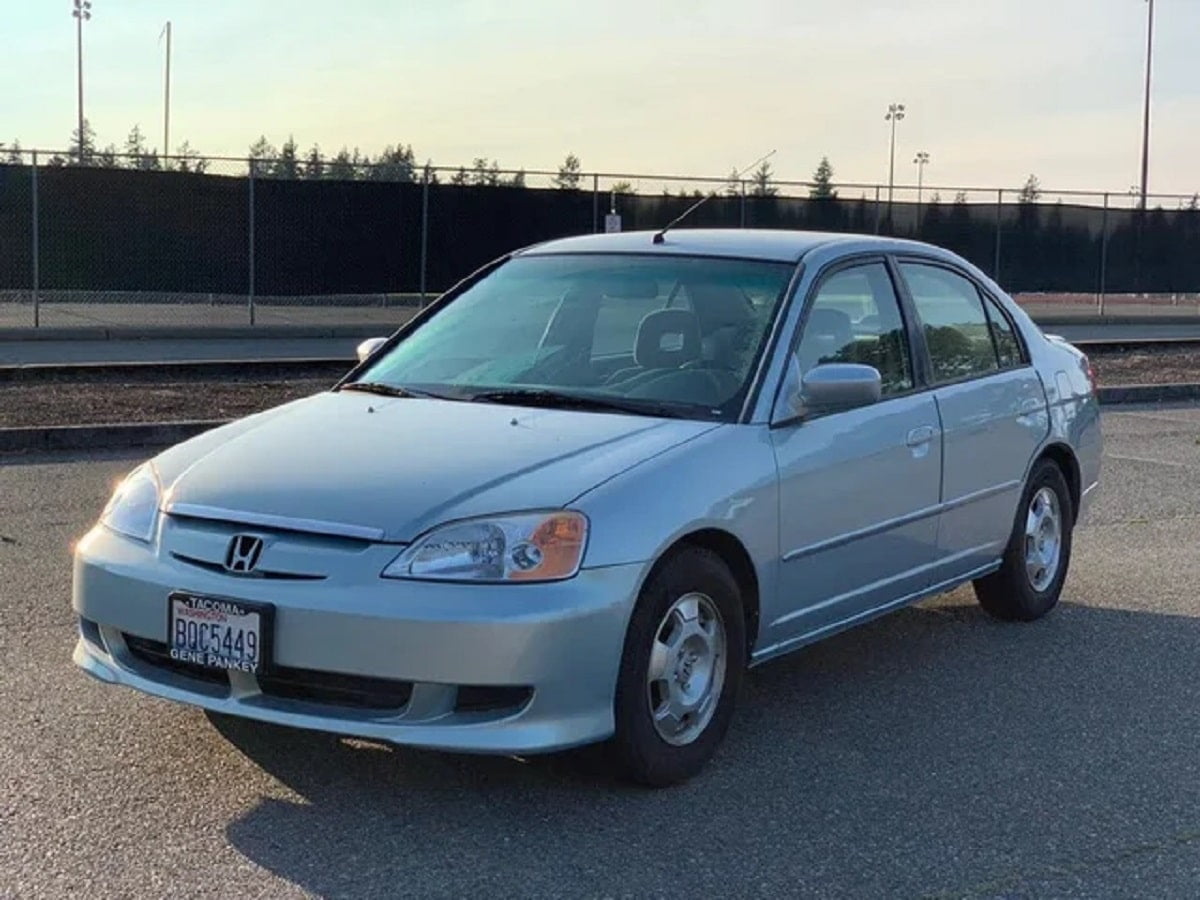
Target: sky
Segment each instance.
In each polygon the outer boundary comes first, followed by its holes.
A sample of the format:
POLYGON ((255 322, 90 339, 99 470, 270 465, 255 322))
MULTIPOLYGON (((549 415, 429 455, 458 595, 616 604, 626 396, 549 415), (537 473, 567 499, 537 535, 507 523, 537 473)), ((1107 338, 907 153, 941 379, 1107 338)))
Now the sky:
MULTIPOLYGON (((120 144, 136 122, 154 147, 162 144, 164 51, 158 35, 168 18, 173 25, 171 144, 187 141, 202 154, 242 156, 261 134, 278 146, 292 134, 303 150, 316 142, 328 153, 346 145, 373 154, 387 144, 411 144, 419 159, 454 167, 482 156, 508 168, 555 169, 569 151, 579 156, 585 171, 723 175, 774 149, 772 165, 778 178, 806 179, 827 155, 840 182, 887 182, 889 154, 888 103, 905 103, 908 113, 897 129, 896 182, 916 183, 915 152, 931 154, 924 182, 940 186, 1019 187, 1031 173, 1047 188, 1125 192, 1139 181, 1147 0, 602 0, 571 4, 547 0, 96 0, 84 36, 85 111, 101 145, 120 144)), ((76 122, 75 24, 69 0, 0 0, 0 141, 54 149, 66 147, 76 122)), ((1200 0, 1156 0, 1150 191, 1189 194, 1200 189, 1200 73, 1195 62, 1200 31, 1200 0)))

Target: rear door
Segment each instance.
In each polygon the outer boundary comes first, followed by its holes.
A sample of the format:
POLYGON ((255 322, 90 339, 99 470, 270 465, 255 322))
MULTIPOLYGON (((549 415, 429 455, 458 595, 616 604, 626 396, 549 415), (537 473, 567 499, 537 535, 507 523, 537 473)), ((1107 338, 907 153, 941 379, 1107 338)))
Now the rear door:
POLYGON ((1000 556, 1010 534, 1028 465, 1050 429, 1044 389, 1013 324, 1003 309, 964 272, 937 261, 912 258, 899 260, 899 269, 921 329, 928 373, 941 422, 943 465, 941 492, 942 510, 938 533, 939 569, 936 581, 963 577, 986 568, 1000 556))

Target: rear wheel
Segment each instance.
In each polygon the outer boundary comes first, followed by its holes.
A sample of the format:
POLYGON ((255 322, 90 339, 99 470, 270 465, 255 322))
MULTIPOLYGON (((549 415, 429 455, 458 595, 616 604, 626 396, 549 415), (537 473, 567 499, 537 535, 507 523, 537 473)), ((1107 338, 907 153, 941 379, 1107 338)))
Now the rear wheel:
POLYGON ((616 731, 612 746, 624 771, 631 779, 655 787, 684 781, 700 771, 716 749, 728 729, 746 661, 744 614, 738 585, 723 561, 713 552, 692 546, 675 553, 651 575, 640 596, 628 628, 615 699, 616 731))
POLYGON ((1060 468, 1051 460, 1043 459, 1036 464, 1027 483, 1000 570, 973 583, 977 597, 986 612, 1002 620, 1033 621, 1043 616, 1057 604, 1067 572, 1071 553, 1074 510, 1067 482, 1060 468))

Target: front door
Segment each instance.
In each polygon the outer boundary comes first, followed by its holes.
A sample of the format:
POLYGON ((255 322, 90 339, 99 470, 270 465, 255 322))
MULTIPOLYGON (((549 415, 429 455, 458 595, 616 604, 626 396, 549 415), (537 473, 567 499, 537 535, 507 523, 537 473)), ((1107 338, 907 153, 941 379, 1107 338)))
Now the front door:
POLYGON ((869 363, 882 373, 882 401, 856 409, 814 416, 771 430, 779 476, 781 556, 778 600, 764 627, 762 656, 840 628, 926 588, 936 561, 937 517, 942 460, 940 424, 933 394, 916 390, 909 334, 887 266, 880 259, 839 269, 820 280, 803 321, 792 362, 798 376, 821 362, 869 363))

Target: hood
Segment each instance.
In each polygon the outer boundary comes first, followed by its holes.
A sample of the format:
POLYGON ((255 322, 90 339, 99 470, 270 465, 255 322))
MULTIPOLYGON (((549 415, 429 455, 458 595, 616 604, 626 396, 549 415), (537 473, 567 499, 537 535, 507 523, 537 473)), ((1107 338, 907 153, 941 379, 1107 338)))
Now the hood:
POLYGON ((352 392, 325 392, 202 435, 167 452, 157 460, 170 508, 180 504, 199 505, 246 513, 342 524, 382 532, 386 541, 407 542, 441 522, 478 515, 563 506, 589 489, 652 456, 720 426, 716 423, 563 410, 535 409, 480 403, 382 397, 352 392))

